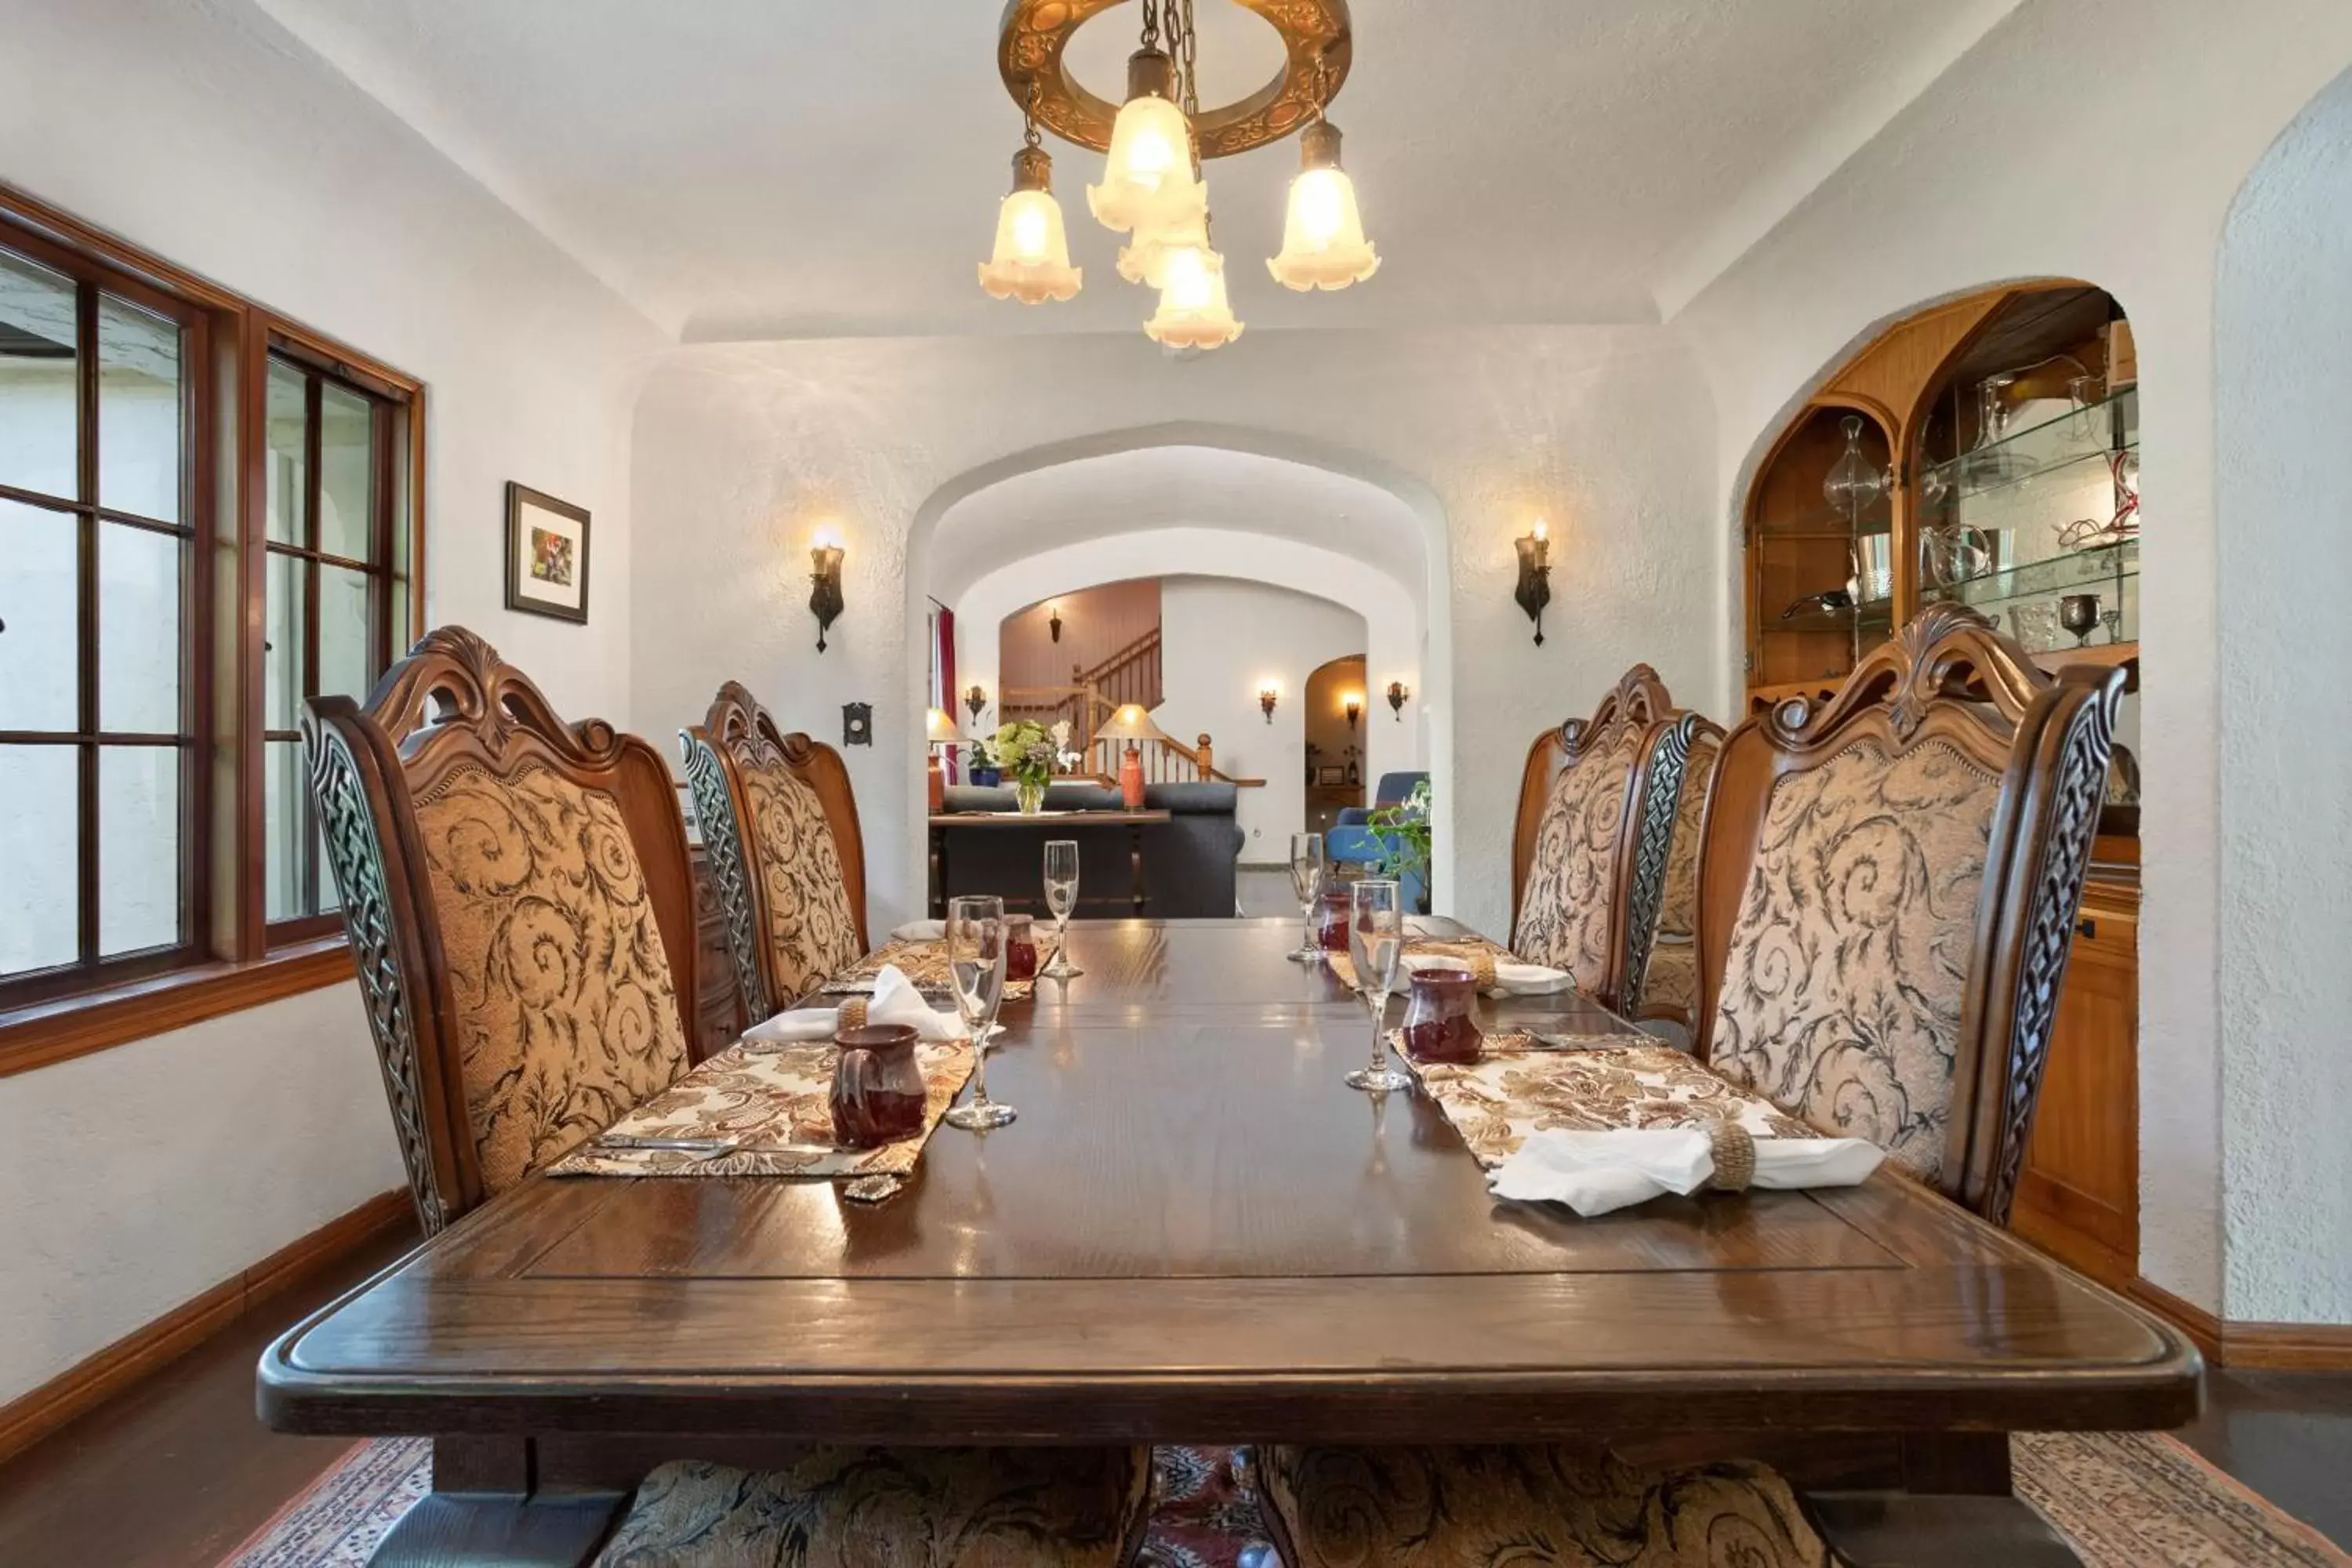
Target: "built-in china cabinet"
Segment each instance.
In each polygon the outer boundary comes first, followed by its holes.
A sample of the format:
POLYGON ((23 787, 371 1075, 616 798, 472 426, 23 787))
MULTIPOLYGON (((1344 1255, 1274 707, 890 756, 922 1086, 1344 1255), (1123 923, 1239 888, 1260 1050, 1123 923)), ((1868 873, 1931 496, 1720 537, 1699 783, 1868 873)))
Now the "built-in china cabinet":
MULTIPOLYGON (((2139 557, 2137 366, 2128 321, 2108 293, 2077 281, 2050 280, 1989 289, 1924 310, 1889 327, 1824 379, 1771 445, 1748 491, 1745 538, 1748 709, 1756 713, 1789 697, 1832 692, 1861 656, 1930 602, 1956 602, 1976 607, 2051 668, 2076 661, 2129 662, 2137 680, 2139 557)), ((2126 696, 2110 795, 2072 952, 2034 1135, 2013 1221, 2021 1235, 2121 1287, 2137 1275, 2137 937, 2138 904, 2137 695, 2126 696)))

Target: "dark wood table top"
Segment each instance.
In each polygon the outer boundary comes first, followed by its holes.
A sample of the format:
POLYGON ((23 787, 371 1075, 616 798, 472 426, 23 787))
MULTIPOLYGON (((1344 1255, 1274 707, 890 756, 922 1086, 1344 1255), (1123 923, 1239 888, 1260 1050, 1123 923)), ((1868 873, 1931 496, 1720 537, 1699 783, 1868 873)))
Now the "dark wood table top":
MULTIPOLYGON (((1441 1112, 1415 1092, 1371 1100, 1339 1081, 1369 1048, 1367 1012, 1321 968, 1288 962, 1299 926, 1284 921, 1076 923, 1070 949, 1087 974, 1008 1009, 990 1081, 1021 1119, 984 1137, 940 1127, 906 1191, 879 1207, 845 1202, 830 1183, 711 1179, 536 1179, 483 1209, 280 1340, 260 1369, 264 1416, 285 1430, 361 1433, 688 1433, 882 1441, 1503 1440, 1601 1432, 2125 1429, 2176 1426, 2195 1411, 2200 1363, 2179 1334, 1892 1173, 1846 1191, 1666 1199, 1591 1221, 1498 1203, 1441 1112)), ((1484 1005, 1494 1017, 1597 1033, 1624 1026, 1573 996, 1484 1005)))

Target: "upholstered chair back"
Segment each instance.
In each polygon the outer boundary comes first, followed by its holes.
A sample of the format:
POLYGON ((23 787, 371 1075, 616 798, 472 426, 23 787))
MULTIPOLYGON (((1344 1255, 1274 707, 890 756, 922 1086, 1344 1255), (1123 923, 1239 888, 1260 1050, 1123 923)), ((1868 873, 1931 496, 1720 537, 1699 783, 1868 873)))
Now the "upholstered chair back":
POLYGON ((413 1194, 427 1234, 548 1163, 670 1083, 688 1064, 695 983, 695 907, 684 826, 667 765, 648 744, 596 720, 564 724, 534 685, 477 635, 453 626, 430 633, 383 678, 364 708, 346 696, 311 699, 303 723, 310 782, 413 1194))
POLYGON ((1569 971, 1580 991, 1614 1007, 1637 992, 1655 921, 1666 868, 1666 851, 1692 731, 1654 670, 1637 664, 1605 698, 1591 721, 1573 721, 1537 736, 1525 763, 1513 850, 1514 898, 1511 948, 1524 959, 1569 971))
POLYGON ((1698 981, 1696 945, 1697 862, 1703 815, 1725 731, 1699 714, 1680 713, 1659 742, 1662 751, 1681 752, 1681 784, 1671 795, 1658 788, 1644 804, 1646 813, 1672 815, 1668 822, 1647 818, 1639 855, 1664 854, 1664 866, 1652 935, 1629 978, 1623 999, 1626 1011, 1639 1021, 1659 1020, 1677 1024, 1686 1040, 1696 1030, 1698 981))
POLYGON ((1743 723, 1725 740, 1706 812, 1699 870, 1700 1053, 1722 1075, 1756 1089, 1827 1132, 1874 1140, 1901 1165, 1993 1222, 2005 1224, 2021 1167, 2102 798, 2123 672, 2072 666, 2053 679, 1974 611, 1934 605, 1865 658, 1827 703, 1795 698, 1743 723))
POLYGON ((680 740, 710 879, 726 919, 730 948, 749 1017, 756 1021, 782 1010, 868 952, 862 835, 848 773, 837 751, 802 733, 782 734, 772 717, 740 682, 722 685, 702 724, 681 732, 680 740))

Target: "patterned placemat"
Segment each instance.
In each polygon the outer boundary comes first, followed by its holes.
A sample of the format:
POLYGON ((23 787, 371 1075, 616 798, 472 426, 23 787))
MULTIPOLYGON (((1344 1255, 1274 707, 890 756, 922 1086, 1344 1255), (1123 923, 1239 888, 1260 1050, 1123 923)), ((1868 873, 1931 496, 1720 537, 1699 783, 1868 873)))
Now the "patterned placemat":
POLYGON ((906 1173, 913 1169, 931 1131, 972 1071, 973 1052, 967 1041, 917 1046, 927 1092, 923 1129, 909 1138, 868 1149, 830 1149, 833 1130, 829 1101, 836 1053, 831 1042, 796 1042, 749 1049, 740 1043, 704 1062, 608 1129, 606 1137, 739 1141, 749 1145, 809 1145, 809 1152, 752 1152, 709 1155, 678 1150, 584 1147, 551 1166, 551 1175, 688 1176, 782 1175, 826 1177, 906 1173))
MULTIPOLYGON (((1460 939, 1408 939, 1405 948, 1406 957, 1441 957, 1455 959, 1478 978, 1480 991, 1492 991, 1495 981, 1495 966, 1497 962, 1524 963, 1507 949, 1486 939, 1475 937, 1460 939)), ((1323 955, 1333 975, 1351 991, 1361 991, 1349 952, 1326 950, 1323 955)), ((1408 985, 1401 961, 1397 994, 1402 994, 1408 985)))
POLYGON ((1513 1155, 1532 1132, 1557 1129, 1571 1131, 1740 1126, 1756 1138, 1818 1138, 1819 1132, 1762 1100, 1735 1088, 1678 1049, 1661 1045, 1614 1045, 1623 1037, 1600 1037, 1598 1048, 1580 1050, 1546 1043, 1543 1049, 1512 1048, 1509 1035, 1492 1035, 1479 1061, 1462 1065, 1417 1062, 1402 1051, 1402 1031, 1391 1032, 1402 1058, 1483 1166, 1493 1167, 1513 1155))
MULTIPOLYGON (((946 942, 937 939, 923 941, 894 941, 824 983, 818 991, 819 995, 870 994, 883 967, 895 964, 929 997, 953 995, 946 942)), ((1002 996, 1006 1003, 1029 999, 1034 992, 1034 980, 1007 980, 1002 996)))

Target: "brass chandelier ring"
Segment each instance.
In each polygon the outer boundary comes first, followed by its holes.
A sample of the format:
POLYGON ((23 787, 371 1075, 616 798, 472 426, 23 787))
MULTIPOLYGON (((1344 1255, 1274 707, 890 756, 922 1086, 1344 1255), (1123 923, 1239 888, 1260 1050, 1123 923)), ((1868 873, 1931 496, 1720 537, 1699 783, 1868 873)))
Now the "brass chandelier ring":
MULTIPOLYGON (((1244 153, 1290 135, 1310 121, 1344 83, 1351 59, 1351 32, 1347 0, 1237 0, 1272 26, 1284 42, 1286 58, 1282 71, 1258 91, 1234 103, 1202 111, 1192 121, 1200 155, 1203 160, 1244 153)), ((1031 110, 1038 125, 1077 145, 1107 152, 1118 106, 1089 92, 1071 79, 1063 58, 1069 38, 1084 22, 1123 0, 1008 0, 1000 26, 999 72, 1016 104, 1031 110)))

